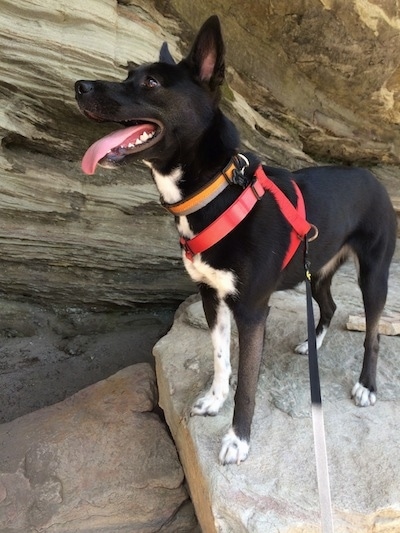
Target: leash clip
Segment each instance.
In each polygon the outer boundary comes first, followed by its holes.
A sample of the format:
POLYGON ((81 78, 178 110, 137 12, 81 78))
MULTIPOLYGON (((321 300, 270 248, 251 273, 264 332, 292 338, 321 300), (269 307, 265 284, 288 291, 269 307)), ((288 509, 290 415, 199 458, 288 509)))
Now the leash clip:
POLYGON ((239 168, 235 168, 232 173, 231 183, 232 183, 241 187, 245 189, 249 183, 249 179, 244 175, 245 170, 249 167, 250 163, 246 156, 240 153, 238 153, 236 158, 235 158, 239 165, 239 168), (242 160, 242 164, 240 160, 242 160))

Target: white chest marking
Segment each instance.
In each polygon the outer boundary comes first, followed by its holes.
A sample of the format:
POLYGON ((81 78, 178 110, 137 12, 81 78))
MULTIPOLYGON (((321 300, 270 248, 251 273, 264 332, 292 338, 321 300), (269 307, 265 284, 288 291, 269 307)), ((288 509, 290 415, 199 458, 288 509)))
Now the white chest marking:
POLYGON ((215 269, 202 260, 201 253, 194 256, 192 261, 186 258, 184 251, 183 254, 183 261, 186 269, 193 280, 198 283, 204 283, 215 289, 219 298, 222 299, 229 295, 233 295, 237 292, 235 280, 236 281, 233 271, 215 269))
MULTIPOLYGON (((184 265, 191 278, 197 283, 204 283, 215 289, 219 298, 223 299, 228 295, 233 295, 237 292, 235 275, 231 271, 215 269, 203 260, 201 254, 196 254, 191 262, 188 258, 187 260, 184 250, 182 254, 184 265)), ((194 234, 188 222, 187 217, 181 216, 177 225, 178 230, 180 235, 188 239, 192 238, 194 234)))
MULTIPOLYGON (((233 295, 237 292, 235 275, 231 271, 215 269, 202 260, 201 254, 194 255, 193 261, 188 260, 183 251, 183 262, 191 278, 198 283, 205 283, 216 290, 219 298, 223 299, 228 295, 233 295)), ((157 187, 165 202, 170 203, 175 203, 182 200, 182 193, 178 185, 183 174, 182 170, 179 166, 168 175, 164 175, 155 170, 149 162, 144 161, 151 169, 157 187)), ((192 238, 194 234, 188 222, 187 217, 181 216, 177 225, 178 230, 180 235, 188 239, 192 238)))
POLYGON ((152 170, 152 174, 155 181, 157 187, 164 201, 171 204, 178 202, 182 200, 182 193, 178 185, 179 182, 183 174, 182 169, 179 167, 175 168, 170 174, 166 175, 162 174, 155 170, 149 162, 144 161, 152 170))
POLYGON ((181 236, 187 239, 191 239, 194 235, 193 231, 191 229, 186 216, 180 216, 177 224, 177 228, 180 235, 181 236))

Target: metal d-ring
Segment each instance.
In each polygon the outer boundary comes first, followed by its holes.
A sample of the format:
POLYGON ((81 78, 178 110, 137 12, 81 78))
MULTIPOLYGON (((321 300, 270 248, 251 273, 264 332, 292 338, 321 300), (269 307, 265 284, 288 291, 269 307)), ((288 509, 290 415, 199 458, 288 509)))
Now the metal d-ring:
POLYGON ((312 228, 314 230, 314 234, 310 237, 307 237, 308 242, 311 242, 317 239, 319 234, 319 230, 318 229, 315 225, 311 224, 309 225, 311 226, 310 230, 310 232, 312 228))
POLYGON ((238 152, 237 157, 242 159, 244 161, 244 165, 241 169, 240 171, 243 173, 245 169, 245 168, 249 167, 250 163, 247 157, 240 153, 239 154, 238 152))

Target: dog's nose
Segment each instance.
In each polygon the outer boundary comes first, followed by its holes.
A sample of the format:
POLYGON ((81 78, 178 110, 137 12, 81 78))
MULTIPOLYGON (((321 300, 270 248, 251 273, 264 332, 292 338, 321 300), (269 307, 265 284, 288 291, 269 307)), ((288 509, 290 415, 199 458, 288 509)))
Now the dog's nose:
POLYGON ((94 86, 93 82, 90 81, 80 80, 75 83, 75 90, 78 95, 81 95, 89 93, 93 90, 94 86))

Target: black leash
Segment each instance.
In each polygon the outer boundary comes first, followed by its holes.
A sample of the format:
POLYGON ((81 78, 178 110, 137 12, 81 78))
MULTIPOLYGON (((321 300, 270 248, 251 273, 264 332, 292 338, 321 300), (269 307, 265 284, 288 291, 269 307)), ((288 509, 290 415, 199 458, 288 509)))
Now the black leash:
POLYGON ((308 343, 308 353, 312 416, 315 454, 320 507, 322 533, 333 533, 333 523, 331 499, 329 476, 326 445, 320 382, 316 341, 316 336, 314 316, 312 301, 311 282, 310 263, 308 255, 308 239, 306 235, 304 240, 305 244, 304 255, 305 279, 306 283, 307 315, 308 343))

